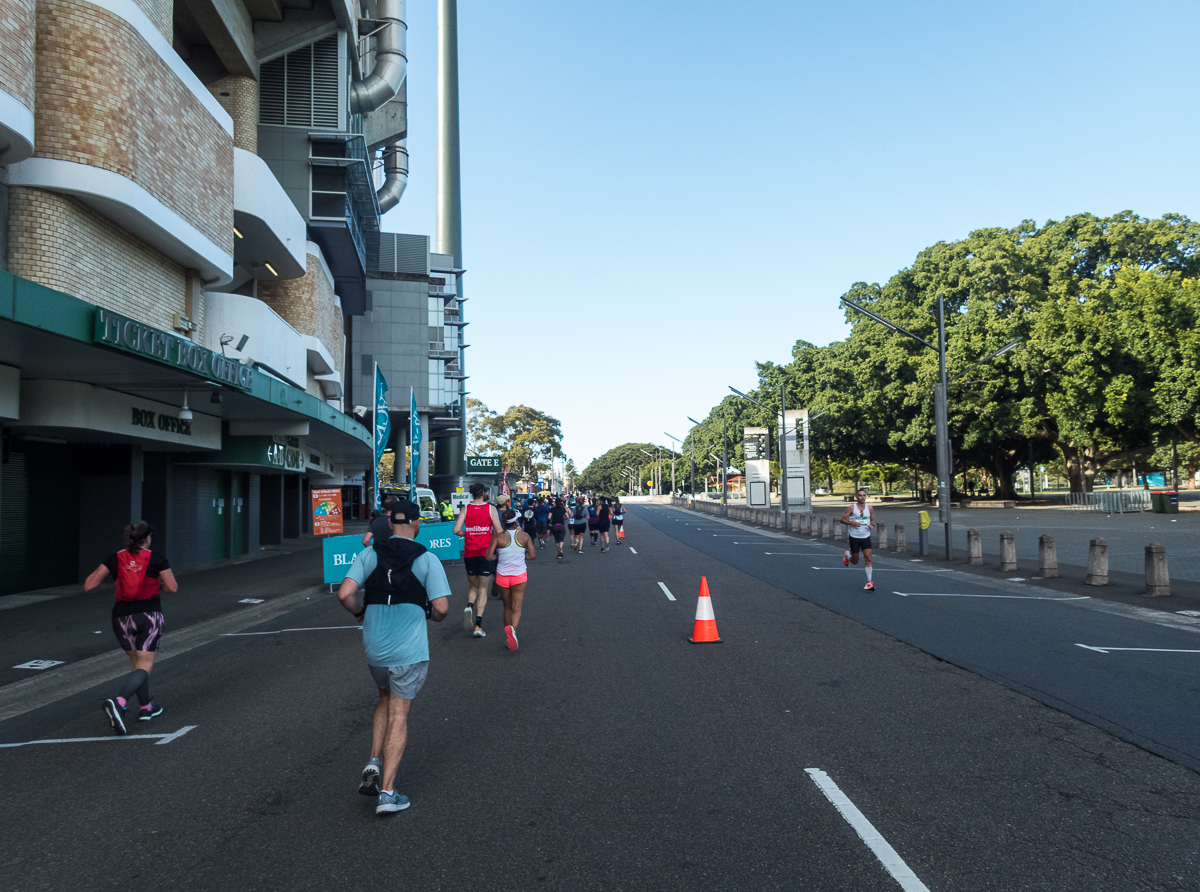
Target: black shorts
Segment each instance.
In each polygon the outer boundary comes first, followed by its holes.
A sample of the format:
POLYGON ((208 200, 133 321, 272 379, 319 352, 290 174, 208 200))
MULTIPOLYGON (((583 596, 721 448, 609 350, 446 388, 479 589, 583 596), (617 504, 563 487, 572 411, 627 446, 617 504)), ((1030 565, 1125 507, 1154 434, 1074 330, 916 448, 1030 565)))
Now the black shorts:
POLYGON ((606 519, 599 522, 597 528, 598 532, 603 533, 609 532, 610 528, 610 521, 606 519))
POLYGON ((861 538, 849 537, 849 541, 851 554, 855 554, 865 550, 873 550, 871 537, 861 538))
POLYGON ((165 624, 162 611, 140 612, 124 616, 112 616, 112 628, 119 644, 124 651, 157 652, 165 624))
POLYGON ((540 538, 545 538, 548 531, 548 523, 545 521, 538 521, 536 525, 537 533, 540 538))
POLYGON ((484 577, 491 576, 493 572, 492 563, 484 556, 473 556, 471 557, 464 557, 464 562, 466 570, 468 576, 473 576, 484 577))
POLYGON ((622 528, 623 523, 623 519, 619 520, 614 518, 612 521, 613 526, 618 530, 622 528))
POLYGON ((554 538, 554 541, 561 544, 565 538, 565 527, 562 525, 556 525, 551 528, 551 532, 554 538))
POLYGON ((581 535, 586 531, 587 527, 586 522, 581 522, 579 523, 574 523, 571 525, 573 534, 574 533, 577 535, 581 535))

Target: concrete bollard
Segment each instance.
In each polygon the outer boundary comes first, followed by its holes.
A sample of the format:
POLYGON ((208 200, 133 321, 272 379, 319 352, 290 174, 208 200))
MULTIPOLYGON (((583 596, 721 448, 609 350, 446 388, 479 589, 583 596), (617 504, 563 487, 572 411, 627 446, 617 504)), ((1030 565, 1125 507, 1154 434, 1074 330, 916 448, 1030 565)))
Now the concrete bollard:
POLYGON ((1008 572, 1015 571, 1017 567, 1015 548, 1015 538, 1013 533, 1009 532, 1004 532, 1000 534, 1000 568, 1001 572, 1008 572))
POLYGON ((802 520, 804 515, 796 514, 791 514, 791 532, 799 534, 801 531, 802 520))
POLYGON ((905 553, 907 550, 905 528, 903 524, 895 524, 895 551, 898 553, 905 553))
POLYGON ((828 517, 825 515, 821 515, 819 519, 819 537, 823 539, 825 538, 829 538, 829 528, 828 517))
POLYGON ((1108 543, 1102 538, 1091 539, 1089 545, 1088 566, 1087 575, 1085 581, 1087 585, 1108 586, 1108 543))
POLYGON ((812 514, 805 513, 800 515, 800 532, 804 535, 811 535, 811 526, 812 514))
POLYGON ((1053 536, 1043 535, 1039 537, 1039 573, 1042 578, 1058 578, 1058 569, 1055 540, 1053 536))
POLYGON ((782 519, 782 514, 778 512, 772 512, 771 527, 774 529, 778 529, 781 527, 782 519))
POLYGON ((967 529, 968 558, 968 565, 982 565, 983 561, 982 554, 982 545, 979 531, 974 529, 967 529))
POLYGON ((881 522, 876 524, 875 531, 878 541, 873 543, 875 550, 884 551, 888 550, 888 529, 886 524, 881 522))
POLYGON ((1151 597, 1168 596, 1170 592, 1167 558, 1165 546, 1156 543, 1145 546, 1145 596, 1151 597))

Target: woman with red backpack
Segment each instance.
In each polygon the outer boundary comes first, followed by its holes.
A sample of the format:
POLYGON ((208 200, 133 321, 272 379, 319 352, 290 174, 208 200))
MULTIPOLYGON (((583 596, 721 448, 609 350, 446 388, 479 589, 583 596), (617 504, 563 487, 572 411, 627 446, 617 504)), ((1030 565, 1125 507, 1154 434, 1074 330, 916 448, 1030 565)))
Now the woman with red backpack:
POLYGON ((132 671, 118 695, 104 701, 104 709, 114 732, 119 735, 127 734, 125 719, 127 701, 136 693, 141 705, 137 719, 147 722, 163 712, 162 708, 151 700, 148 681, 164 628, 164 619, 161 608, 160 591, 175 593, 178 587, 166 557, 150 548, 154 528, 143 520, 124 527, 125 549, 109 556, 86 579, 83 590, 92 591, 111 575, 115 582, 115 602, 112 613, 112 626, 119 644, 129 657, 132 671))

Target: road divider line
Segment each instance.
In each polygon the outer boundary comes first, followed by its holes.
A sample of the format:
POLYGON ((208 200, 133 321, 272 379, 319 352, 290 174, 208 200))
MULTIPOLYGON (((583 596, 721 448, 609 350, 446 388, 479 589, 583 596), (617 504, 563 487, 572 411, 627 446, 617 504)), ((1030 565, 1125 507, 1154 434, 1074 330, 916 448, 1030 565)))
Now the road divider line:
POLYGON ((666 596, 670 601, 676 601, 676 599, 663 582, 657 582, 658 585, 666 596))
POLYGON ((114 734, 98 737, 45 739, 13 743, 6 743, 0 744, 0 748, 12 748, 35 745, 92 742, 103 742, 120 740, 154 739, 157 745, 167 744, 181 737, 198 726, 192 725, 183 727, 177 731, 171 733, 153 734, 130 734, 118 736, 114 734))
POLYGON ((236 637, 255 636, 274 635, 281 634, 285 632, 296 632, 347 629, 362 629, 361 625, 355 624, 355 625, 324 627, 296 628, 290 628, 279 630, 255 632, 223 633, 221 637, 236 637))
POLYGON ((1076 643, 1076 646, 1100 653, 1107 654, 1113 651, 1132 651, 1166 653, 1188 653, 1193 654, 1200 653, 1200 650, 1194 649, 1176 649, 1154 648, 1120 647, 1099 647, 1076 643))
POLYGON ((630 547, 629 550, 632 554, 636 555, 637 553, 636 549, 630 547))
POLYGON ((920 881, 900 856, 823 770, 807 767, 806 772, 826 797, 834 806, 881 862, 890 875, 897 881, 905 892, 929 892, 928 888, 920 881))
MULTIPOLYGON (((893 593, 902 597, 951 597, 997 599, 1014 599, 1037 600, 1062 601, 1090 600, 1090 596, 1050 597, 1044 596, 1010 595, 997 595, 950 593, 908 593, 893 591, 893 593)), ((887 571, 891 572, 906 572, 904 571, 887 571)), ((921 571, 908 571, 912 572, 923 572, 921 571)))

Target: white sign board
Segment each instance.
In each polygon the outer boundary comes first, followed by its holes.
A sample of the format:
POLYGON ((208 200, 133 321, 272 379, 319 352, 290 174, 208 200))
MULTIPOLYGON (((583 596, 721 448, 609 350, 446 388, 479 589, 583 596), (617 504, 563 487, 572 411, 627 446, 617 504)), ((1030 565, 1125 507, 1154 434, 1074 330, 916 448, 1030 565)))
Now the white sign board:
POLYGON ((785 445, 786 453, 789 508, 811 511, 809 483, 810 475, 808 441, 805 429, 808 418, 808 409, 786 410, 782 422, 783 431, 781 438, 785 445))
POLYGON ((758 427, 745 427, 743 435, 743 451, 745 456, 747 500, 747 507, 756 508, 769 508, 770 478, 769 461, 767 457, 769 450, 768 439, 769 429, 758 427))

